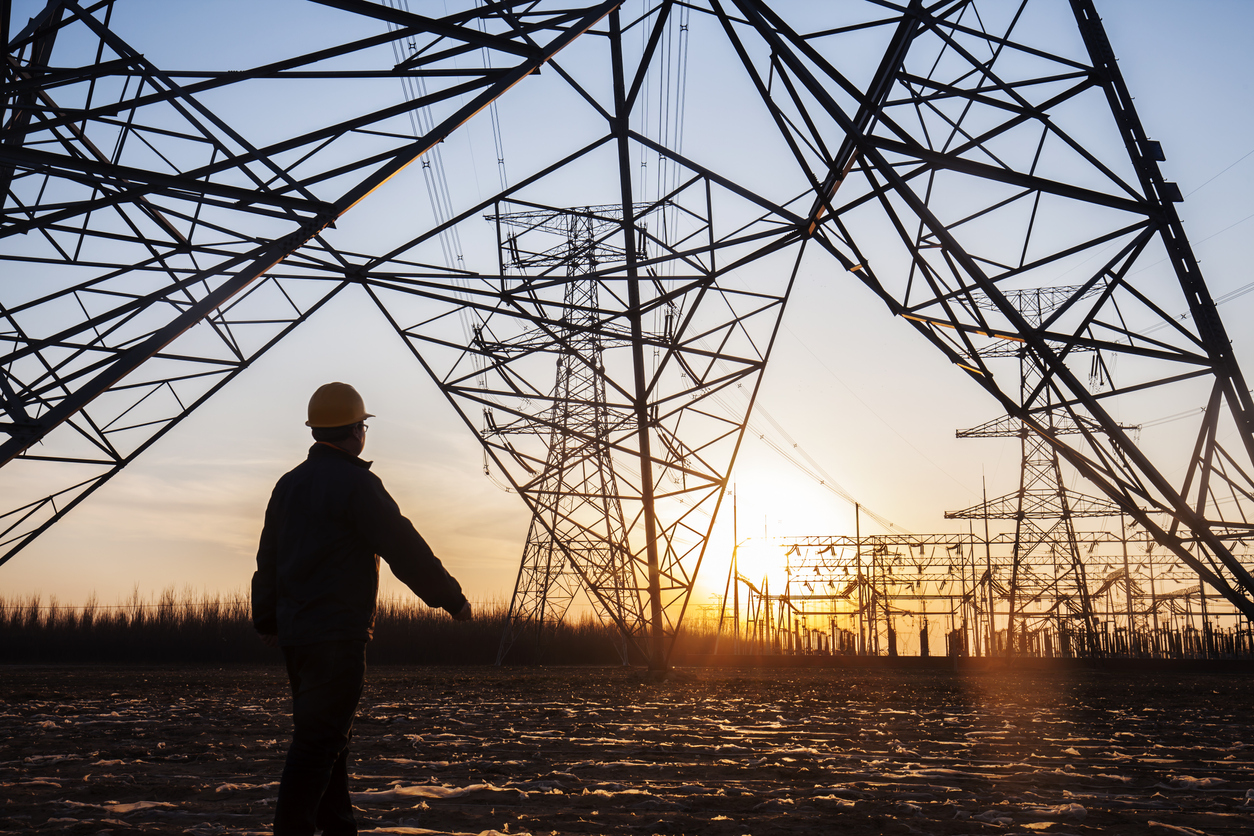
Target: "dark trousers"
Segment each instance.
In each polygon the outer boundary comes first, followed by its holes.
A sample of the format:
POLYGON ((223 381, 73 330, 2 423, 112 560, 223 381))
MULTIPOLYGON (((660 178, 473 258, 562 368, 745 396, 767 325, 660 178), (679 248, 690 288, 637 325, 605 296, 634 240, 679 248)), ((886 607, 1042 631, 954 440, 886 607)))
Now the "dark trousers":
POLYGON ((293 698, 294 731, 280 783, 274 825, 274 836, 312 836, 317 828, 326 836, 355 836, 357 829, 347 785, 347 757, 354 715, 363 690, 365 670, 365 643, 358 641, 339 641, 283 647, 293 698))

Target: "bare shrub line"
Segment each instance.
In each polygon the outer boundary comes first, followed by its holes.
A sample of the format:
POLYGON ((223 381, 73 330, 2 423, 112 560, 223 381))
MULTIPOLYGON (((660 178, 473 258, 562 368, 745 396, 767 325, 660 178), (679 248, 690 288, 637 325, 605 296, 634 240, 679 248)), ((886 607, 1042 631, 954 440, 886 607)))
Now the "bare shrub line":
MULTIPOLYGON (((281 661, 281 654, 261 644, 252 628, 249 598, 238 593, 223 595, 168 588, 145 600, 136 586, 129 599, 110 605, 101 605, 94 594, 82 605, 59 605, 54 595, 45 603, 40 595, 0 597, 0 664, 103 663, 204 664, 273 664, 281 661)), ((474 602, 476 617, 472 622, 461 624, 407 596, 387 595, 380 600, 369 654, 372 664, 411 664, 490 665, 496 662, 509 614, 508 604, 500 600, 474 602)), ((588 612, 545 627, 541 633, 525 629, 515 638, 505 662, 511 664, 622 664, 621 643, 615 628, 588 612)), ((717 621, 699 617, 688 621, 676 653, 706 653, 716 646, 717 621)), ((640 664, 644 660, 631 656, 628 663, 640 664)))

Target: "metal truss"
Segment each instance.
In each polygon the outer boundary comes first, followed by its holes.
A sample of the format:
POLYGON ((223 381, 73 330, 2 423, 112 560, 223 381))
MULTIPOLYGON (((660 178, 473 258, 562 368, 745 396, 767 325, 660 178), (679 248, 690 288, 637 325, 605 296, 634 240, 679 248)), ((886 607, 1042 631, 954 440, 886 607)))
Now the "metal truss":
MULTIPOLYGON (((961 511, 945 513, 946 519, 1014 520, 1014 542, 1009 583, 1009 601, 1006 632, 1015 637, 1017 619, 1026 634, 1029 612, 1024 605, 1039 605, 1043 598, 1075 600, 1083 620, 1079 630, 1083 641, 1096 635, 1096 617, 1092 605, 1084 557, 1076 540, 1076 518, 1118 516, 1121 510, 1113 502, 1067 489, 1057 448, 1021 422, 1003 422, 958 432, 958 437, 1019 437, 1021 445, 1020 486, 1016 492, 961 511), (1020 578, 1042 567, 1053 567, 1054 589, 1020 596, 1020 578), (1071 594, 1063 593, 1064 585, 1071 594)), ((1008 292, 1008 299, 1037 327, 1070 298, 1084 291, 1082 287, 1008 292)), ((1020 399, 1026 402, 1042 383, 1039 369, 1011 342, 985 348, 986 357, 1004 353, 1009 346, 1020 359, 1020 399)), ((1080 434, 1081 429, 1068 418, 1043 413, 1051 437, 1080 434)))
POLYGON ((1250 396, 1172 204, 1179 192, 1160 175, 1161 150, 1144 135, 1091 1, 1074 0, 1066 27, 1058 4, 994 0, 775 4, 745 0, 603 2, 465 2, 439 19, 361 0, 321 0, 334 25, 302 39, 271 39, 257 64, 185 49, 213 70, 159 66, 128 40, 160 30, 171 3, 138 26, 128 2, 53 0, 28 27, 11 33, 2 89, 0 367, 6 558, 30 542, 349 283, 363 287, 483 443, 494 467, 536 512, 555 429, 554 367, 559 356, 578 357, 574 335, 600 340, 607 428, 595 442, 611 462, 631 562, 646 574, 634 591, 651 629, 644 655, 664 668, 794 279, 808 269, 840 271, 867 286, 998 403, 1245 614, 1254 616, 1254 581, 1231 544, 1251 531, 1245 507, 1254 499, 1250 396), (345 214, 378 211, 410 163, 435 164, 444 141, 498 102, 504 113, 514 184, 451 201, 430 219, 405 226, 334 227, 345 214), (449 235, 483 239, 483 215, 607 205, 620 207, 604 243, 619 254, 586 273, 598 294, 574 304, 561 269, 508 270, 495 246, 451 250, 449 235), (682 130, 662 101, 674 52, 688 42, 720 60, 682 130), (1114 420, 1145 424, 1166 403, 1200 407, 1193 433, 1133 436, 1114 420), (1011 293, 1039 288, 1063 297, 1037 322, 1015 306, 1011 293), (985 349, 1010 342, 1038 372, 1022 393, 1015 359, 985 349), (282 115, 257 118, 259 96, 282 115), (1081 431, 1053 433, 1049 418, 1081 431), (587 324, 570 329, 572 305, 587 324))
POLYGON ((810 215, 814 235, 837 256, 854 252, 849 268, 950 360, 1108 497, 1246 615, 1254 617, 1254 579, 1231 545, 1250 532, 1251 398, 1174 207, 1180 190, 1161 175, 1162 149, 1145 135, 1092 2, 1072 1, 1076 37, 1065 44, 1043 42, 1042 5, 914 2, 899 8, 882 62, 872 78, 861 83, 839 64, 837 44, 857 23, 802 32, 769 8, 737 1, 748 27, 772 47, 769 67, 759 74, 764 91, 774 90, 772 113, 810 167, 817 197, 810 215), (1113 415, 1116 404, 1124 422, 1151 415, 1154 404, 1197 403, 1201 417, 1190 434, 1135 439, 1113 415), (1014 367, 987 348, 1011 342, 1040 375, 1033 390, 1020 394, 1014 367), (1012 294, 1036 288, 1063 297, 1039 323, 1017 307, 1012 294), (1070 437, 1051 430, 1052 416, 1082 431, 1070 437), (824 137, 840 137, 839 151, 828 152, 824 137))
MULTIPOLYGON (((622 225, 621 206, 603 206, 558 212, 528 211, 488 216, 497 226, 503 263, 510 272, 539 277, 555 271, 565 274, 564 308, 557 340, 545 340, 537 329, 526 331, 510 342, 491 342, 479 327, 475 343, 490 354, 492 365, 508 363, 512 356, 546 349, 559 351, 551 404, 542 424, 522 418, 502 427, 492 409, 484 409, 484 435, 516 452, 513 440, 528 435, 547 434, 548 454, 542 470, 522 488, 536 510, 532 518, 497 660, 500 665, 521 633, 532 630, 541 646, 546 632, 561 622, 578 592, 585 591, 602 619, 617 624, 623 637, 647 646, 648 622, 642 607, 648 584, 648 568, 633 562, 611 448, 615 427, 632 425, 631 415, 615 415, 609 410, 603 373, 606 344, 630 345, 625 339, 611 340, 598 329, 599 281, 590 275, 604 261, 622 262, 623 252, 611 243, 622 225)), ((624 642, 624 665, 630 660, 624 642)))
POLYGON ((11 505, 1 517, 3 563, 125 466, 350 282, 347 259, 325 236, 337 219, 600 19, 611 4, 539 17, 496 34, 467 25, 486 21, 466 14, 435 20, 353 0, 323 4, 340 10, 343 29, 325 32, 319 48, 274 55, 263 65, 185 72, 156 66, 110 26, 117 3, 80 4, 54 1, 10 40, 4 72, 4 139, 0 146, 0 240, 3 246, 4 296, 0 301, 0 390, 5 414, 0 452, 11 505), (257 96, 308 96, 315 89, 322 106, 302 120, 259 126, 251 108, 257 96), (422 79, 426 93, 416 101, 396 101, 396 79, 422 79), (491 52, 498 68, 456 69, 456 55, 491 52), (428 131, 415 132, 408 117, 416 107, 430 114, 428 131), (416 53, 397 64, 391 46, 400 41, 416 53), (391 103, 366 111, 359 101, 377 101, 383 84, 391 103), (329 94, 327 80, 344 83, 329 94))

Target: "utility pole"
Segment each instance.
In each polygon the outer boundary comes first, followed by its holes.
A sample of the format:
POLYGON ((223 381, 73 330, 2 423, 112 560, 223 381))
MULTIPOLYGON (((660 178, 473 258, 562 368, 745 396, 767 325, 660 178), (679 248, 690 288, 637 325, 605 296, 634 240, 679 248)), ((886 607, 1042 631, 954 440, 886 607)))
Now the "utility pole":
POLYGON ((738 530, 738 496, 733 490, 733 545, 732 562, 733 592, 733 609, 734 631, 733 654, 737 655, 741 652, 740 647, 740 615, 739 598, 740 576, 738 568, 738 551, 739 547, 738 530))
POLYGON ((860 504, 855 503, 855 527, 856 545, 855 549, 856 565, 856 573, 855 577, 858 593, 858 654, 864 656, 868 653, 865 617, 867 603, 866 598, 862 566, 862 541, 860 529, 860 504))
POLYGON ((1126 519, 1125 515, 1120 513, 1120 540, 1122 552, 1124 577, 1124 587, 1127 611, 1127 623, 1129 648, 1130 652, 1134 636, 1135 626, 1132 579, 1127 546, 1126 519))

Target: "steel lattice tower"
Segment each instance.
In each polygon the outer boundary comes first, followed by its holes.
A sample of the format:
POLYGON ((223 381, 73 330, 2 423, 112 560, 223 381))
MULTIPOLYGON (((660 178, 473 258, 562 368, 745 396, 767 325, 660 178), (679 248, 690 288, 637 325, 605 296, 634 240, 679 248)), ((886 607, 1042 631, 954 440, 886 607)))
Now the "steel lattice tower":
MULTIPOLYGON (((988 572, 980 581, 990 596, 995 591, 1008 601, 1006 653, 1015 653, 1016 622, 1025 635, 1035 614, 1027 608, 1052 599, 1051 611, 1035 618, 1056 621, 1061 636, 1069 632, 1063 625, 1064 605, 1068 615, 1078 619, 1080 646, 1091 647, 1095 621, 1085 564, 1076 533, 1075 519, 1118 516, 1120 508, 1108 500, 1066 488, 1058 451, 1046 438, 1080 434, 1084 430, 1069 419, 1046 412, 1043 417, 1049 436, 1037 434, 1020 421, 1004 418, 956 433, 960 438, 1019 437, 1021 450, 1020 484, 1017 491, 960 511, 946 513, 946 518, 1011 520, 1015 522, 1009 580, 1003 585, 988 572)), ((1037 327, 1070 298, 1084 291, 1080 286, 1009 292, 1008 299, 1037 327)), ((984 349, 984 356, 1013 356, 1019 360, 1021 399, 1026 403, 1044 382, 1042 370, 1034 365, 1032 356, 1019 348, 1016 340, 984 349)), ((1100 370, 1101 357, 1094 354, 1093 369, 1100 370)), ((1100 427, 1088 426, 1088 432, 1101 432, 1100 427)), ((1048 405, 1049 389, 1045 387, 1045 401, 1048 405)))
MULTIPOLYGON (((607 404, 602 339, 597 333, 598 283, 593 275, 601 262, 622 261, 624 253, 604 242, 622 225, 621 207, 605 206, 555 212, 534 211, 492 215, 505 239, 500 243, 508 269, 521 275, 539 275, 563 269, 566 277, 561 339, 567 350, 559 356, 550 409, 534 430, 548 435, 548 455, 532 481, 522 486, 537 509, 532 517, 498 657, 499 665, 523 630, 534 629, 539 644, 546 629, 560 623, 578 593, 585 590, 601 618, 617 624, 624 638, 646 639, 648 622, 641 604, 647 600, 647 572, 633 563, 609 441, 618 426, 631 423, 629 415, 614 415, 607 404), (537 251, 552 234, 560 240, 554 248, 537 251)), ((528 349, 531 340, 488 346, 480 334, 479 342, 499 358, 528 349)), ((507 436, 490 410, 485 410, 485 435, 507 436)))
POLYGON ((568 353, 566 274, 511 275, 482 247, 444 256, 449 233, 473 237, 486 211, 621 206, 609 243, 623 255, 586 274, 599 290, 587 326, 601 344, 606 405, 615 419, 606 435, 632 561, 646 572, 649 665, 665 668, 794 279, 811 271, 862 283, 997 404, 1243 614, 1254 616, 1254 578, 1234 550, 1254 526, 1254 403, 1175 209, 1180 191, 1161 174, 1162 149, 1146 136, 1092 2, 974 0, 803 4, 787 7, 751 0, 455 3, 439 18, 361 0, 319 0, 306 8, 324 25, 223 52, 175 17, 197 7, 52 0, 24 25, 3 4, 7 53, 0 96, 0 370, 3 560, 13 557, 347 287, 368 296, 536 515, 543 510, 523 489, 547 463, 555 361, 568 353), (475 128, 499 105, 510 138, 512 186, 453 200, 406 224, 355 222, 419 188, 416 172, 459 163, 448 140, 475 128), (709 102, 681 133, 664 107, 672 57, 689 43, 723 62, 688 99, 709 102), (1145 425, 1166 403, 1199 407, 1189 432, 1131 435, 1118 420, 1145 425), (1015 292, 1074 287, 1038 322, 1015 306, 1015 292), (1016 359, 989 355, 987 347, 1015 340, 1041 376, 1022 390, 1016 359), (1096 350, 1119 375, 1095 386, 1083 364, 1096 350), (663 225, 636 224, 639 205, 665 207, 663 225), (528 350, 499 355, 491 346, 530 341, 528 350), (492 409, 499 432, 482 434, 483 409, 492 409))

